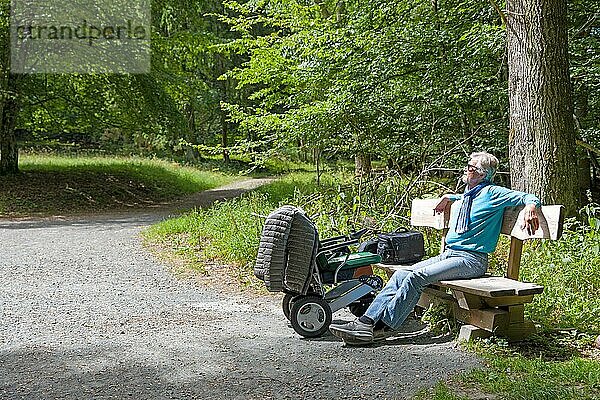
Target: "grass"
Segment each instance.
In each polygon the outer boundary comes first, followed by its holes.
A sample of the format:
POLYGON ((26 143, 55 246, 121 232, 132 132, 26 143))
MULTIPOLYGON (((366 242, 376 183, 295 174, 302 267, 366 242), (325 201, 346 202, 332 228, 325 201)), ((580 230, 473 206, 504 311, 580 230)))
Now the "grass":
MULTIPOLYGON (((198 258, 210 263, 216 261, 236 265, 238 279, 245 284, 257 284, 252 275, 252 265, 255 258, 263 222, 263 217, 283 202, 296 203, 306 196, 316 193, 319 189, 314 182, 314 173, 293 173, 277 181, 259 188, 243 197, 220 202, 207 209, 197 209, 179 217, 161 222, 152 226, 143 233, 146 243, 156 244, 172 255, 177 255, 189 262, 192 270, 199 270, 198 263, 193 261, 198 258)), ((207 271, 200 268, 202 274, 207 271)))
POLYGON ((90 213, 109 210, 147 207, 188 194, 215 187, 230 182, 236 178, 217 172, 200 170, 163 161, 137 158, 113 157, 76 157, 45 155, 23 155, 20 160, 20 173, 16 175, 3 176, 0 182, 0 216, 18 217, 36 215, 40 216, 58 214, 90 213))
POLYGON ((448 383, 440 383, 434 388, 421 391, 415 399, 449 400, 465 399, 550 400, 590 400, 600 398, 600 367, 599 354, 583 356, 580 346, 586 349, 588 338, 575 340, 566 332, 551 335, 535 336, 527 341, 509 345, 501 340, 488 340, 470 344, 469 348, 483 357, 486 367, 461 374, 448 383))

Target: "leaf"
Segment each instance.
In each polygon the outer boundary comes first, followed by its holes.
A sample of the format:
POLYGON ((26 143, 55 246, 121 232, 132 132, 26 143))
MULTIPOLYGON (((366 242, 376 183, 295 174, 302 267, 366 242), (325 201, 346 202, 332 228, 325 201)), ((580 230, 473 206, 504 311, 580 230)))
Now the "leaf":
POLYGON ((589 217, 588 221, 591 228, 596 231, 600 231, 600 219, 593 217, 589 217))

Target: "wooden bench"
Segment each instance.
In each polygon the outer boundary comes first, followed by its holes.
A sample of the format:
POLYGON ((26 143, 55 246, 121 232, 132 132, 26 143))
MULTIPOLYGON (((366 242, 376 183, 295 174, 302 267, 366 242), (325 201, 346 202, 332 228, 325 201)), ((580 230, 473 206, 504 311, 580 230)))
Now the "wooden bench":
MULTIPOLYGON (((530 239, 544 239, 557 240, 561 237, 564 215, 564 207, 559 205, 542 206, 538 214, 540 221, 540 228, 531 235, 520 228, 523 220, 523 207, 507 209, 504 214, 501 233, 511 236, 508 266, 504 277, 488 276, 472 279, 440 281, 424 289, 417 306, 424 308, 443 303, 450 305, 457 320, 464 323, 460 331, 459 340, 470 340, 495 334, 513 341, 521 340, 535 332, 534 324, 524 317, 524 304, 531 302, 534 296, 543 292, 543 286, 519 281, 519 273, 523 241, 530 239)), ((450 207, 448 206, 443 214, 434 215, 433 210, 441 199, 417 199, 412 202, 411 213, 411 225, 418 227, 429 227, 442 230, 442 251, 444 250, 445 236, 448 230, 450 207)), ((406 268, 407 266, 398 265, 376 264, 375 266, 383 269, 390 275, 398 269, 406 268)))

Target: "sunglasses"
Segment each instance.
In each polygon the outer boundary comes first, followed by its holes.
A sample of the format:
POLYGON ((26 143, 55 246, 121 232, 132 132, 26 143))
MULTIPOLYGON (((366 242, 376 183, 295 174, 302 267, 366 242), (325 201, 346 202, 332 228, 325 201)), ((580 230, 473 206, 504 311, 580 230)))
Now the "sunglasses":
POLYGON ((468 163, 465 167, 465 171, 466 170, 469 172, 474 172, 483 173, 483 170, 480 168, 476 166, 469 164, 468 163))

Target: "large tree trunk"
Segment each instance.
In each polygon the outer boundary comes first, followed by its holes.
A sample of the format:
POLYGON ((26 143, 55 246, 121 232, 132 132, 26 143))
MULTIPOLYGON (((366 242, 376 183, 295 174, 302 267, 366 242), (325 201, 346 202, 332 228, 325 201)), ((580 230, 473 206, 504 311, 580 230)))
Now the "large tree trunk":
POLYGON ((508 0, 507 5, 507 17, 510 118, 509 149, 512 188, 537 194, 545 204, 564 204, 568 214, 574 214, 580 205, 573 117, 572 89, 569 78, 567 35, 567 0, 508 0))
POLYGON ((18 147, 14 133, 14 129, 6 128, 3 125, 0 142, 0 175, 19 173, 18 164, 18 147))
POLYGON ((16 76, 8 73, 2 77, 2 87, 0 87, 0 91, 5 94, 0 100, 0 175, 18 173, 18 150, 15 132, 15 125, 19 109, 16 76))
MULTIPOLYGON (((8 30, 0 33, 0 175, 5 174, 18 172, 18 151, 15 133, 15 126, 17 115, 19 109, 17 87, 17 76, 10 73, 10 44, 8 30)), ((9 12, 3 9, 2 12, 9 12)))

